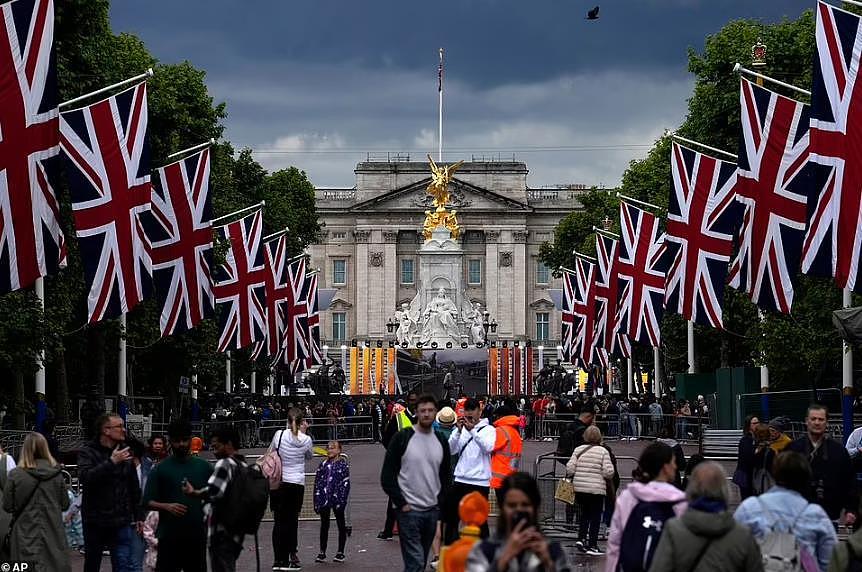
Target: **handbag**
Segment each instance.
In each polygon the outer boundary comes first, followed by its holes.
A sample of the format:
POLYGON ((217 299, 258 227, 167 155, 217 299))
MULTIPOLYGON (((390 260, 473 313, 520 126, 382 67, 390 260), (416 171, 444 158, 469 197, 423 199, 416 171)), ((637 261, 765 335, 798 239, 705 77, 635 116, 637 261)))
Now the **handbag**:
POLYGON ((569 505, 575 505, 575 492, 573 480, 564 477, 560 479, 557 485, 554 498, 569 505))
POLYGON ((270 490, 275 490, 280 487, 282 480, 282 463, 279 452, 284 429, 279 434, 278 445, 274 448, 271 443, 266 453, 257 461, 262 473, 268 479, 270 490))

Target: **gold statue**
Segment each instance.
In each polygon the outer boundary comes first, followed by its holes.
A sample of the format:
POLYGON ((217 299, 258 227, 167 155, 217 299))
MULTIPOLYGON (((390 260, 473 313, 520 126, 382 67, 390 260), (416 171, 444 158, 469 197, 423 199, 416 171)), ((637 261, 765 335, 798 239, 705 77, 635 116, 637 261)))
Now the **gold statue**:
POLYGON ((430 239, 434 229, 440 226, 447 228, 452 238, 457 240, 460 234, 460 229, 456 216, 456 211, 446 211, 450 196, 448 185, 452 179, 455 171, 462 165, 462 161, 440 168, 435 162, 432 157, 428 155, 432 173, 432 180, 425 191, 433 197, 432 205, 437 208, 433 211, 425 211, 426 218, 423 227, 423 235, 426 240, 430 239))

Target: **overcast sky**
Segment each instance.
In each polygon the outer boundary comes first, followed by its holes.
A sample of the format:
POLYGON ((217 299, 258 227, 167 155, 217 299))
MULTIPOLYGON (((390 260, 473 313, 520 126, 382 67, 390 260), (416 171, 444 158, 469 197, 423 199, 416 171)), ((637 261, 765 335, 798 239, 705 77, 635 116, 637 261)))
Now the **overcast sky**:
POLYGON ((768 23, 798 16, 814 0, 602 0, 599 21, 584 20, 590 4, 574 0, 444 0, 426 3, 409 0, 146 0, 114 0, 111 15, 113 30, 135 33, 164 64, 187 60, 207 72, 207 83, 214 99, 228 103, 227 136, 237 147, 252 147, 258 160, 270 170, 293 165, 305 170, 316 186, 353 186, 355 164, 371 153, 408 152, 414 161, 437 149, 437 79, 438 47, 445 48, 444 160, 503 155, 527 162, 530 187, 567 183, 616 185, 629 161, 643 157, 662 130, 680 125, 692 87, 692 77, 686 70, 687 48, 702 49, 704 38, 735 18, 759 18, 768 23))

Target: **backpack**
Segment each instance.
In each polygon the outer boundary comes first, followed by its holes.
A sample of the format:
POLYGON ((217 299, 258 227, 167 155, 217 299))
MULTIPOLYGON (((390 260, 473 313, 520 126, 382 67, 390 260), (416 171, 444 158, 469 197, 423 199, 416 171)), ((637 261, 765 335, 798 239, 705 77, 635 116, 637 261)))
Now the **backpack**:
POLYGON ((760 497, 756 497, 763 511, 774 523, 771 530, 758 542, 761 550, 764 572, 811 572, 819 570, 819 564, 804 546, 800 544, 792 531, 796 523, 808 507, 808 503, 793 520, 789 527, 783 530, 775 525, 783 522, 774 516, 760 497))
POLYGON ((270 490, 275 490, 280 487, 282 480, 282 464, 279 452, 281 442, 283 434, 283 429, 279 434, 278 444, 274 449, 270 444, 270 447, 264 455, 257 462, 263 475, 268 479, 270 490))
POLYGON ((587 427, 581 424, 574 430, 567 428, 561 433, 555 454, 559 462, 565 464, 574 452, 575 448, 583 443, 583 435, 587 427))
POLYGON ((245 465, 234 461, 231 478, 224 495, 216 505, 215 510, 218 521, 230 532, 236 534, 256 534, 267 507, 269 496, 270 484, 261 467, 256 465, 245 465))
POLYGON ((764 453, 762 463, 760 467, 753 469, 751 486, 753 495, 759 495, 764 493, 771 489, 775 483, 773 478, 767 467, 771 462, 775 452, 767 448, 764 453))
POLYGON ((646 572, 650 568, 665 522, 676 515, 673 506, 683 501, 640 501, 632 510, 623 529, 620 545, 620 553, 616 571, 621 572, 646 572))

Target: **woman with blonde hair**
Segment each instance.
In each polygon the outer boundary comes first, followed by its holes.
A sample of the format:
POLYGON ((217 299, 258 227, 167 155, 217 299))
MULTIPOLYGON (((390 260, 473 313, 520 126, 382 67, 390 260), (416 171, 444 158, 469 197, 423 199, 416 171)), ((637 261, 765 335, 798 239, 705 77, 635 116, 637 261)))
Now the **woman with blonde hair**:
POLYGON ((22 447, 18 467, 9 474, 3 496, 3 508, 13 516, 11 527, 11 560, 31 563, 37 572, 66 572, 70 570, 67 552, 67 543, 61 514, 70 506, 66 485, 57 463, 50 453, 46 439, 40 433, 27 434, 22 447))
POLYGON ((579 536, 576 546, 579 551, 595 556, 600 556, 605 554, 598 546, 598 536, 607 488, 607 481, 613 477, 614 470, 609 451, 602 446, 602 434, 598 427, 591 425, 584 432, 584 444, 576 448, 566 466, 567 475, 572 476, 577 502, 581 512, 579 522, 579 536))
POLYGON ((277 451, 282 463, 282 482, 279 488, 271 492, 271 507, 274 514, 274 525, 272 535, 274 554, 273 570, 300 570, 301 566, 298 556, 298 524, 304 496, 305 472, 305 461, 312 458, 312 440, 306 433, 308 424, 301 409, 292 406, 287 413, 287 429, 278 431, 274 436, 270 447, 277 451))

